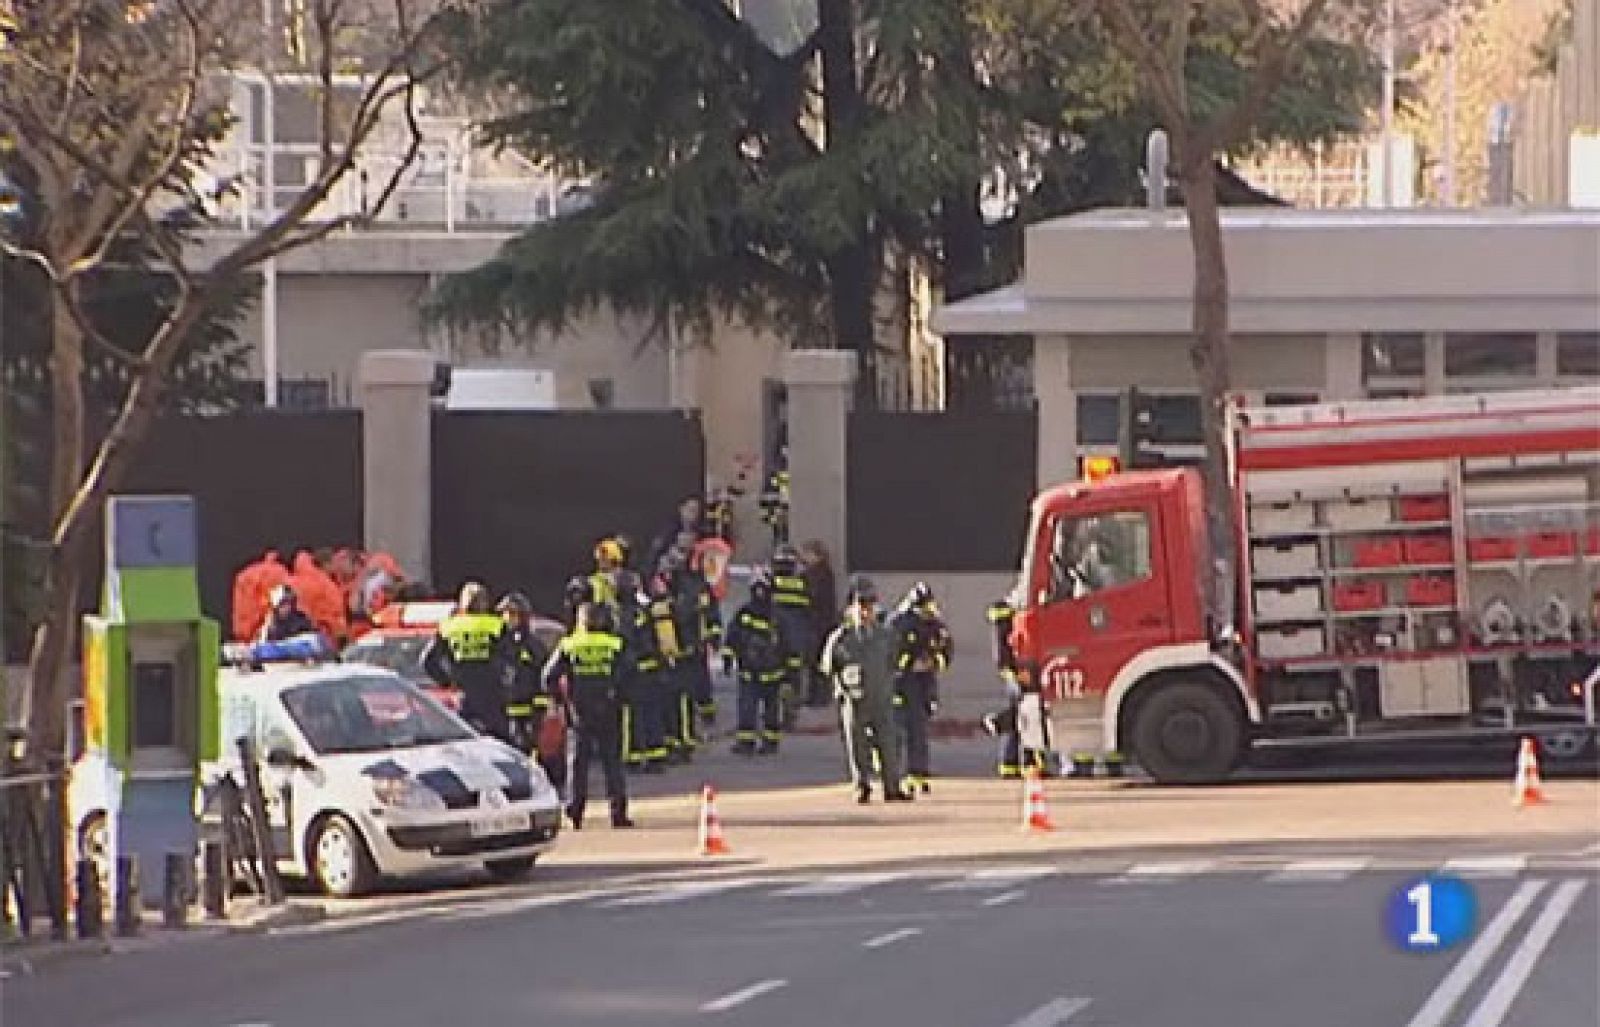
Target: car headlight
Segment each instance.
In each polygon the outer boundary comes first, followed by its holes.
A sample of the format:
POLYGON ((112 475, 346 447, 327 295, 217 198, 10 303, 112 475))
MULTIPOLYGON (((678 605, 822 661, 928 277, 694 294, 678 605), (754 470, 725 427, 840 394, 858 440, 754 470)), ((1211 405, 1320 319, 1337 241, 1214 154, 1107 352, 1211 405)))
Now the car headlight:
POLYGON ((382 805, 396 809, 418 812, 442 812, 447 808, 443 800, 434 790, 420 784, 411 777, 375 777, 370 779, 374 795, 382 805))

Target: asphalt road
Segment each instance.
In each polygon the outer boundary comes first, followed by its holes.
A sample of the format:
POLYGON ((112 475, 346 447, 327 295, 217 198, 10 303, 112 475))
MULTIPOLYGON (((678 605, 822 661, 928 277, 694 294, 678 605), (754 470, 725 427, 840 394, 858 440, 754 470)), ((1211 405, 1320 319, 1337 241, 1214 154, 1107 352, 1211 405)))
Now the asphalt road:
POLYGON ((996 1027, 1350 1025, 1584 1027, 1600 1022, 1600 880, 1594 853, 1569 852, 1514 864, 1458 864, 1443 868, 1471 879, 1481 909, 1474 934, 1451 952, 1410 956, 1388 945, 1380 912, 1392 891, 1428 868, 1399 859, 1156 861, 1112 864, 944 864, 899 872, 730 876, 600 891, 483 892, 414 920, 324 923, 61 963, 1 981, 5 1026, 83 1024, 105 1027, 187 1027, 490 1024, 903 1024, 996 1027))

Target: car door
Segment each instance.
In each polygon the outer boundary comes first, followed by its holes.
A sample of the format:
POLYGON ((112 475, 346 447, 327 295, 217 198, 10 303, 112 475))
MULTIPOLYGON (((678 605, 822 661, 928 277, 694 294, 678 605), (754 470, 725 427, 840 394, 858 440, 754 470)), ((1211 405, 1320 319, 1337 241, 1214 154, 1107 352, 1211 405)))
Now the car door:
POLYGON ((280 860, 294 857, 295 791, 300 770, 291 765, 273 765, 266 757, 275 750, 285 750, 291 753, 302 752, 281 703, 275 702, 260 702, 256 721, 257 733, 255 744, 267 818, 274 854, 280 860))
POLYGON ((1148 502, 1104 508, 1079 507, 1044 524, 1045 558, 1038 561, 1033 584, 1040 638, 1046 640, 1040 672, 1045 691, 1051 698, 1080 699, 1106 693, 1122 668, 1142 650, 1172 642, 1174 628, 1167 587, 1158 507, 1153 496, 1148 502))

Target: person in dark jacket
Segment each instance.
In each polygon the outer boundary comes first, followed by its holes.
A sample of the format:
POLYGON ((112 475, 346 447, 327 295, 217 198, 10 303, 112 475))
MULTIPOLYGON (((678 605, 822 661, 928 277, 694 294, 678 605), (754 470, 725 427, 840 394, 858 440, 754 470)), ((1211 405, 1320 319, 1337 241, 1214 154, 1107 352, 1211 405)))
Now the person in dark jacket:
POLYGON ((300 607, 296 591, 289 584, 281 584, 274 587, 269 595, 270 611, 257 636, 257 641, 276 642, 308 634, 318 634, 318 628, 309 616, 300 607))
POLYGON ((629 769, 655 774, 664 771, 667 754, 665 735, 666 684, 663 680, 663 664, 639 575, 625 569, 618 574, 616 604, 617 632, 626 644, 623 684, 623 744, 624 760, 629 769))
POLYGON ((503 617, 504 628, 496 646, 496 657, 505 691, 505 707, 511 743, 528 755, 537 755, 540 730, 550 707, 550 698, 543 688, 541 675, 550 655, 532 628, 532 606, 527 597, 517 591, 502 598, 496 609, 503 617))
POLYGON ((785 628, 776 606, 772 581, 763 574, 757 574, 750 584, 750 600, 736 612, 726 630, 723 650, 725 659, 730 659, 737 664, 738 714, 734 752, 741 755, 776 754, 782 736, 780 692, 788 674, 787 658, 792 648, 785 635, 785 628))
POLYGON ((490 595, 484 584, 474 581, 462 586, 457 612, 443 622, 423 653, 422 664, 426 673, 439 685, 452 685, 462 691, 462 717, 482 731, 513 744, 506 719, 504 684, 497 654, 505 625, 490 609, 490 595))
POLYGON ((906 747, 906 785, 927 794, 931 790, 929 723, 938 705, 938 675, 949 666, 952 650, 950 633, 937 607, 931 588, 925 582, 917 582, 904 598, 891 623, 897 635, 898 643, 895 705, 900 735, 906 747))
POLYGON ((903 788, 899 745, 893 713, 896 637, 879 613, 877 590, 870 580, 859 576, 851 582, 851 602, 842 624, 831 634, 824 648, 821 670, 834 685, 839 702, 852 779, 859 803, 870 803, 872 778, 875 765, 884 790, 884 801, 909 801, 914 797, 903 788))
MULTIPOLYGON (((810 667, 814 670, 820 662, 822 645, 839 621, 837 582, 828 552, 819 540, 809 540, 800 547, 800 575, 805 581, 811 619, 810 631, 807 638, 812 647, 808 657, 810 667)), ((817 707, 827 706, 831 699, 831 691, 824 676, 818 673, 809 674, 811 691, 804 699, 807 705, 817 707)))
POLYGON ((576 630, 562 640, 543 673, 545 690, 554 693, 563 688, 569 718, 577 730, 577 747, 574 760, 568 816, 575 830, 582 829, 586 807, 591 763, 599 761, 604 772, 613 828, 631 828, 635 824, 628 816, 627 784, 622 761, 621 721, 622 717, 621 685, 624 674, 626 642, 616 633, 609 606, 588 602, 580 608, 576 630))

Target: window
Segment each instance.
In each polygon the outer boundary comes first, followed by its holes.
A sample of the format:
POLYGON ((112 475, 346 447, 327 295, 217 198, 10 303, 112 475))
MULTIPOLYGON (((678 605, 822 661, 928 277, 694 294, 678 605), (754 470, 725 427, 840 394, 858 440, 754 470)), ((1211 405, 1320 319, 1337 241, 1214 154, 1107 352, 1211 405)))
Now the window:
POLYGON ((1147 403, 1152 415, 1152 421, 1148 438, 1153 442, 1161 444, 1199 444, 1203 442, 1202 414, 1199 397, 1194 395, 1165 395, 1149 397, 1147 403))
POLYGON ((1425 346, 1423 333, 1367 333, 1363 335, 1362 356, 1363 381, 1377 377, 1421 377, 1425 372, 1425 346))
POLYGON ((1557 341, 1557 369, 1559 374, 1595 378, 1600 378, 1600 332, 1559 333, 1557 341))
POLYGON ((1054 531, 1050 564, 1051 573, 1046 603, 1083 598, 1094 593, 1135 583, 1151 577, 1151 545, 1149 516, 1143 512, 1125 511, 1060 520, 1054 531))
POLYGON ((1537 341, 1534 333, 1450 333, 1446 336, 1445 353, 1445 370, 1447 376, 1497 376, 1501 375, 1532 376, 1537 372, 1537 341))
POLYGON ((1315 393, 1281 392, 1267 392, 1264 397, 1264 406, 1269 407, 1276 407, 1314 405, 1320 402, 1320 396, 1315 393))
POLYGON ((1119 443, 1122 397, 1116 394, 1080 394, 1077 398, 1077 424, 1078 444, 1088 446, 1113 446, 1119 443))

